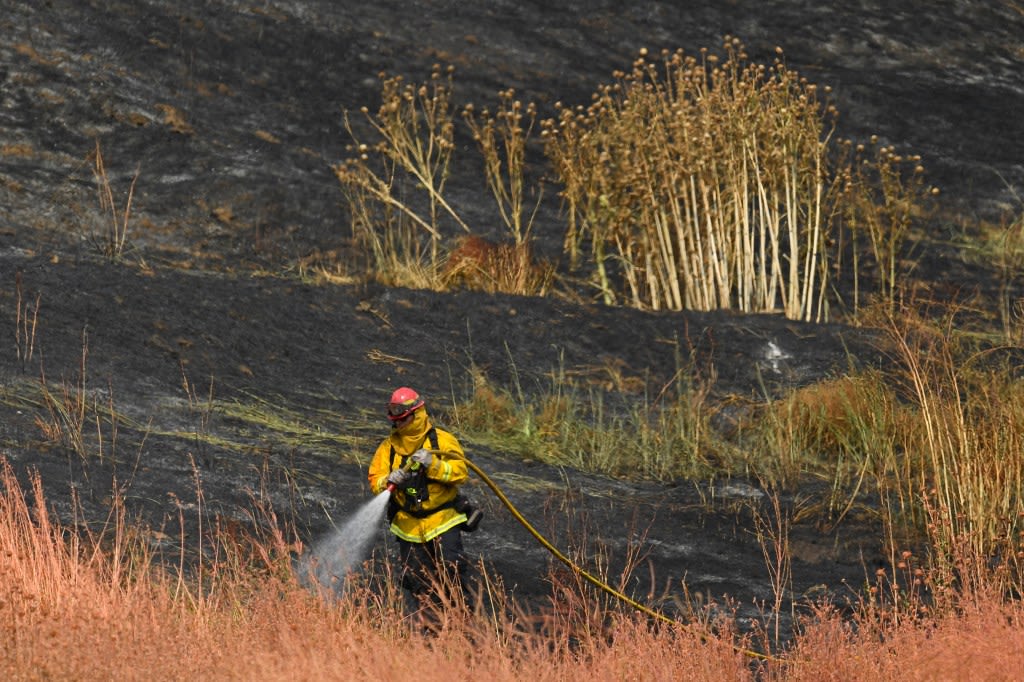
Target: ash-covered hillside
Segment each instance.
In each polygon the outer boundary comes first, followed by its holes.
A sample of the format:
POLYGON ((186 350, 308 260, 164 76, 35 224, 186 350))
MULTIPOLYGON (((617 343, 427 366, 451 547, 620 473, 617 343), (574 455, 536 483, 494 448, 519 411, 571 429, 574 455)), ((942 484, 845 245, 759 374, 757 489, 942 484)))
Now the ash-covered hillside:
MULTIPOLYGON (((386 433, 381 404, 396 385, 414 384, 441 410, 465 384, 472 367, 497 379, 541 387, 558 368, 596 381, 625 376, 662 386, 679 371, 679 349, 706 377, 715 376, 718 395, 751 398, 821 379, 856 364, 883 363, 875 331, 734 314, 647 313, 553 300, 304 283, 295 276, 300 262, 347 249, 347 217, 332 166, 347 155, 343 114, 378 105, 380 71, 422 81, 434 63, 453 64, 459 103, 493 104, 499 89, 513 88, 549 116, 556 102, 585 105, 615 69, 626 69, 639 50, 715 48, 726 34, 742 38, 753 61, 771 61, 780 46, 790 67, 833 90, 843 137, 879 137, 904 152, 920 154, 942 201, 913 276, 990 293, 996 286, 984 264, 967 267, 946 244, 963 223, 1019 212, 1024 181, 1024 12, 1017 2, 728 2, 706 3, 525 2, 143 1, 0 2, 0 448, 20 472, 40 471, 51 504, 66 521, 102 522, 114 495, 123 495, 128 513, 154 529, 154 543, 175 547, 180 517, 191 534, 200 515, 247 523, 254 498, 268 500, 311 543, 366 499, 365 469, 374 440, 386 433), (42 394, 82 386, 96 413, 109 415, 87 456, 46 438, 39 425, 53 419, 42 394), (133 186, 126 259, 114 265, 97 256, 94 241, 111 219, 98 200, 94 173, 97 148, 122 207, 133 186)), ((599 530, 595 537, 618 562, 641 530, 658 589, 677 594, 682 584, 711 598, 734 597, 744 618, 757 617, 754 601, 772 594, 762 555, 741 510, 762 493, 745 481, 718 485, 627 483, 519 461, 469 442, 466 451, 562 544, 570 516, 599 530)), ((871 528, 849 526, 824 534, 810 526, 793 529, 794 598, 826 589, 840 595, 879 559, 880 541, 871 528)), ((483 531, 469 539, 470 550, 488 558, 517 594, 542 595, 548 556, 481 487, 475 489, 488 513, 483 531)), ((484 233, 497 222, 473 155, 458 155, 450 185, 452 202, 484 233)), ((549 192, 534 231, 541 254, 556 255, 564 230, 555 190, 549 192)))

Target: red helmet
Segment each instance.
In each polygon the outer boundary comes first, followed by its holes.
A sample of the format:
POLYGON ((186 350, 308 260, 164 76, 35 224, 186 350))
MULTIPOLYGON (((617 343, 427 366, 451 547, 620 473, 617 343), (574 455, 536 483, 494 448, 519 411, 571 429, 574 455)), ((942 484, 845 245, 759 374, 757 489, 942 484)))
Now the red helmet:
POLYGON ((424 406, 424 401, 417 392, 410 388, 406 387, 400 387, 394 391, 390 399, 388 409, 388 418, 392 421, 398 421, 403 419, 418 409, 424 406))

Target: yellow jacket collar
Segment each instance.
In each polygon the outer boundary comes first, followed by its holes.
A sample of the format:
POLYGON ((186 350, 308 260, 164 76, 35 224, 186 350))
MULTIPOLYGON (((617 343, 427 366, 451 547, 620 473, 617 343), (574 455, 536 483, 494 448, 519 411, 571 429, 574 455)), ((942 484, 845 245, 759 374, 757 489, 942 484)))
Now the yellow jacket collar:
POLYGON ((397 452, 403 455, 412 454, 423 442, 427 433, 431 427, 431 423, 425 407, 415 410, 411 421, 399 427, 392 428, 391 439, 397 452))

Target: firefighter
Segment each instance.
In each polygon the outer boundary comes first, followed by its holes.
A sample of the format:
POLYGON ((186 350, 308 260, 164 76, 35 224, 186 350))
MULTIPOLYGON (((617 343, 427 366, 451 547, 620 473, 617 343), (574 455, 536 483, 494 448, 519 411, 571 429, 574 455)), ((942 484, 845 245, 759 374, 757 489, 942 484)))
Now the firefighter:
POLYGON ((394 390, 389 402, 387 416, 391 424, 391 433, 378 447, 369 468, 368 477, 372 492, 377 495, 387 489, 392 491, 389 510, 390 528, 398 543, 402 587, 408 613, 423 612, 425 596, 436 606, 444 602, 438 589, 457 584, 467 605, 471 596, 467 581, 469 568, 461 532, 475 530, 480 515, 459 492, 459 488, 469 477, 463 449, 454 435, 433 425, 421 396, 408 386, 394 390))

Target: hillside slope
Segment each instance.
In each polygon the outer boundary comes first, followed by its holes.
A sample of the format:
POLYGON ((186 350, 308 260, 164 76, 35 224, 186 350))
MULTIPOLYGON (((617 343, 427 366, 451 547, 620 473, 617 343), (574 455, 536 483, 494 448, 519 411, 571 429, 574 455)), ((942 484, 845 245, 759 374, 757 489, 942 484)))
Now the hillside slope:
MULTIPOLYGON (((468 388, 470 368, 482 368, 500 385, 516 377, 530 391, 561 368, 596 384, 618 375, 663 387, 686 360, 703 377, 715 376, 715 395, 753 399, 841 372, 852 363, 882 363, 875 332, 836 325, 800 325, 775 316, 642 312, 542 299, 299 283, 293 275, 298 260, 347 248, 346 216, 331 165, 346 155, 341 114, 376 104, 379 70, 424 79, 432 62, 455 63, 460 99, 487 103, 500 88, 513 87, 549 112, 556 100, 582 103, 641 47, 698 50, 731 33, 745 39, 754 60, 768 60, 780 44, 791 67, 834 89, 845 135, 877 135, 923 157, 949 214, 996 218, 1024 187, 1023 14, 1016 3, 950 2, 865 2, 825 8, 809 2, 723 2, 692 10, 657 1, 622 9, 618 3, 414 2, 338 3, 331 0, 19 3, 0 1, 0 330, 0 448, 21 472, 40 470, 52 505, 70 521, 75 490, 88 522, 105 520, 112 493, 123 493, 130 513, 157 530, 155 543, 174 549, 180 509, 191 533, 201 515, 246 522, 254 498, 263 495, 312 542, 365 500, 368 450, 385 432, 381 403, 397 384, 417 385, 440 410, 468 388), (119 415, 118 435, 88 457, 46 443, 39 425, 50 417, 39 385, 57 394, 83 380, 89 396, 119 415), (136 175, 126 260, 116 265, 97 257, 93 242, 111 220, 97 202, 92 155, 98 146, 121 202, 136 175), (22 313, 38 299, 39 310, 30 359, 22 313), (235 415, 211 409, 214 403, 239 406, 235 415)), ((467 452, 559 541, 583 522, 620 563, 642 528, 657 586, 736 598, 742 618, 757 618, 754 600, 771 598, 770 582, 745 509, 762 494, 745 481, 716 485, 626 483, 514 460, 469 442, 467 452)), ((825 535, 808 526, 794 529, 794 594, 825 588, 840 596, 879 561, 880 542, 869 527, 849 527, 825 535)), ((488 513, 484 531, 468 539, 472 553, 486 556, 520 595, 543 596, 547 555, 481 487, 476 489, 488 513)), ((969 269, 938 246, 925 248, 916 278, 995 291, 985 267, 969 269)), ((477 168, 460 158, 452 182, 453 197, 477 225, 495 224, 477 168)), ((552 196, 535 231, 542 251, 553 254, 562 238, 557 203, 552 196)), ((940 240, 954 227, 945 221, 934 226, 940 240)))

